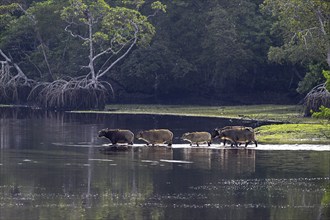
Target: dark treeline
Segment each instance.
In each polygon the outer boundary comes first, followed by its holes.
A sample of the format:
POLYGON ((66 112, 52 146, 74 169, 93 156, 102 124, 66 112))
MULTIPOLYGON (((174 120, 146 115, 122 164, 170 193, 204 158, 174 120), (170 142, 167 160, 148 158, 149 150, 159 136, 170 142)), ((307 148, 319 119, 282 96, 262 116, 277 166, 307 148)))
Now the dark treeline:
POLYGON ((269 95, 276 93, 281 94, 283 100, 285 95, 295 96, 299 76, 298 71, 303 71, 300 66, 292 65, 279 65, 268 61, 267 55, 270 45, 278 40, 270 34, 271 28, 271 20, 262 14, 259 9, 259 5, 262 1, 251 0, 247 1, 196 1, 167 1, 168 12, 154 19, 154 23, 157 28, 157 33, 150 47, 146 48, 139 48, 130 54, 123 64, 115 70, 113 77, 125 86, 128 91, 154 94, 161 97, 167 96, 172 97, 179 94, 185 97, 206 97, 214 99, 226 99, 233 102, 257 102, 261 100, 245 99, 252 95, 257 95, 262 99, 264 94, 269 95))
MULTIPOLYGON (((0 25, 2 71, 4 74, 6 65, 10 66, 11 78, 13 73, 21 71, 25 75, 9 86, 3 86, 9 81, 2 78, 1 102, 25 102, 33 98, 46 106, 59 105, 60 98, 54 94, 60 94, 70 108, 79 108, 101 106, 110 102, 139 102, 160 100, 164 102, 193 103, 200 101, 231 104, 266 103, 296 103, 315 86, 325 81, 321 71, 329 68, 326 61, 329 35, 314 42, 301 33, 296 40, 294 28, 303 28, 313 14, 306 14, 307 3, 298 3, 295 21, 290 20, 289 11, 281 11, 281 7, 291 8, 283 4, 296 3, 296 0, 277 1, 249 0, 167 0, 161 1, 166 7, 166 12, 162 5, 150 8, 151 1, 125 1, 106 1, 97 7, 121 7, 121 10, 101 9, 119 16, 105 19, 102 14, 103 23, 97 24, 102 17, 94 15, 93 1, 84 0, 10 1, 3 0, 0 7, 1 20, 0 25), (81 9, 77 22, 81 22, 93 28, 91 41, 83 41, 78 36, 87 36, 88 29, 81 24, 68 32, 68 20, 75 18, 81 9), (89 48, 93 48, 94 54, 101 53, 114 45, 124 47, 125 51, 119 50, 116 54, 113 49, 106 51, 111 55, 92 58, 89 48), (105 75, 101 73, 108 62, 114 64, 105 75), (131 17, 128 23, 115 23, 124 16, 131 17), (59 79, 67 79, 66 84, 58 90, 59 79), (32 78, 33 84, 21 83, 18 89, 13 89, 20 81, 28 82, 32 78), (311 45, 309 49, 301 48, 301 42, 311 45), (74 94, 65 89, 70 86, 78 92, 74 94), (81 86, 82 78, 86 79, 87 88, 81 86), (50 97, 42 102, 38 94, 50 97), (132 9, 128 14, 124 14, 123 8, 132 9), (103 97, 91 105, 95 97, 103 97), (155 8, 166 13, 154 13, 155 8), (85 3, 86 7, 75 7, 79 4, 85 3), (33 91, 28 97, 26 90, 33 91), (305 13, 303 18, 297 13, 305 13), (123 31, 115 32, 120 27, 123 31), (50 85, 44 83, 57 82, 50 85), (79 100, 85 100, 82 105, 79 100)), ((329 23, 329 2, 308 0, 317 4, 322 19, 329 23)))

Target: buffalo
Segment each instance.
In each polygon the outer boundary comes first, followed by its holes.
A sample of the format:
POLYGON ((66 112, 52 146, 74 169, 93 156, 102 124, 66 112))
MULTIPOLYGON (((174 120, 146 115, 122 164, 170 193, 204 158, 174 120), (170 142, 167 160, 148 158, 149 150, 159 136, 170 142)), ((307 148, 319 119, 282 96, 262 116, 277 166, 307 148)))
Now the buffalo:
POLYGON ((209 147, 211 144, 211 134, 207 132, 192 132, 190 133, 186 133, 182 135, 181 139, 187 141, 189 141, 191 146, 194 143, 196 143, 197 146, 199 146, 199 143, 207 143, 209 147))
POLYGON ((151 144, 153 146, 156 144, 163 144, 165 143, 169 145, 167 146, 172 146, 173 133, 170 130, 166 129, 154 129, 152 130, 147 130, 138 132, 136 136, 137 139, 145 141, 147 144, 147 145, 151 144))
POLYGON ((238 144, 245 143, 245 147, 252 142, 254 142, 256 147, 257 147, 257 142, 253 128, 249 127, 236 126, 232 126, 230 129, 229 126, 225 129, 215 129, 212 135, 212 138, 217 138, 217 137, 224 140, 224 144, 225 144, 227 140, 237 147, 238 147, 238 144))
POLYGON ((110 140, 113 145, 115 145, 118 143, 126 143, 132 145, 133 145, 134 135, 130 130, 112 129, 110 129, 106 128, 108 129, 103 129, 99 131, 98 136, 100 137, 104 137, 110 140))

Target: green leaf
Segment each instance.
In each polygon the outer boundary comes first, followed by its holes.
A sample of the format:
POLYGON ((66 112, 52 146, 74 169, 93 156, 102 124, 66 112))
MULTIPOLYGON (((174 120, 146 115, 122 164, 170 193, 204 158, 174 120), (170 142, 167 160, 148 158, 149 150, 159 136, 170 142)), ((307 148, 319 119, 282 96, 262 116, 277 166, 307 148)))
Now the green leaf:
POLYGON ((154 2, 151 4, 151 8, 155 10, 156 8, 156 10, 160 10, 164 12, 165 14, 166 10, 166 5, 163 4, 159 1, 155 1, 157 2, 154 2))

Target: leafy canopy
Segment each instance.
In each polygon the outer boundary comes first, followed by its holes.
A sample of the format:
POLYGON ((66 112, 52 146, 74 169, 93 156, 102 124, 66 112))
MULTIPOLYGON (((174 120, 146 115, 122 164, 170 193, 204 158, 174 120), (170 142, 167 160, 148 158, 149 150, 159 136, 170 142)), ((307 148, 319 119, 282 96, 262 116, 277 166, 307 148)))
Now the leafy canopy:
POLYGON ((283 63, 287 61, 294 63, 314 61, 325 61, 327 57, 330 46, 330 2, 321 0, 264 0, 262 7, 263 12, 271 15, 276 18, 276 22, 273 25, 273 32, 278 34, 282 37, 283 42, 270 48, 269 55, 269 59, 279 63, 283 63))
MULTIPOLYGON (((147 45, 151 40, 155 33, 155 27, 148 21, 148 17, 144 15, 139 11, 135 9, 131 9, 125 6, 134 4, 138 9, 145 1, 122 1, 124 6, 121 6, 117 5, 112 7, 103 0, 92 1, 90 0, 69 0, 70 6, 64 8, 62 12, 61 17, 68 22, 70 27, 68 27, 73 34, 81 32, 81 30, 86 30, 83 40, 88 38, 86 28, 82 26, 91 23, 93 26, 92 38, 94 42, 99 44, 101 47, 110 46, 121 46, 127 43, 132 39, 137 28, 138 30, 138 43, 142 45, 147 45)), ((166 7, 157 1, 157 2, 152 3, 152 9, 159 10, 165 11, 166 7)))

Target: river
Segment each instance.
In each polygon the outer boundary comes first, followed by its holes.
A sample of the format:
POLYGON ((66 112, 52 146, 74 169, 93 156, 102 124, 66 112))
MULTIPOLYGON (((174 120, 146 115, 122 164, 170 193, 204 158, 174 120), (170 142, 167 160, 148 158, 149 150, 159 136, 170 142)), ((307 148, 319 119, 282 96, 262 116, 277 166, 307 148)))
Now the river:
POLYGON ((212 131, 216 126, 237 125, 240 121, 206 118, 142 115, 94 114, 80 114, 57 112, 51 112, 21 108, 16 109, 0 108, 0 220, 25 219, 183 219, 227 219, 231 220, 250 219, 258 220, 293 219, 305 220, 316 219, 330 219, 330 147, 323 145, 259 145, 257 149, 252 145, 237 149, 223 146, 218 143, 208 146, 191 147, 178 138, 187 131, 212 131), (105 146, 109 143, 106 139, 98 138, 96 133, 103 128, 117 128, 130 129, 134 134, 140 130, 155 128, 167 128, 174 132, 174 148, 160 147, 145 147, 143 142, 136 141, 134 147, 126 151, 104 151, 105 146))

